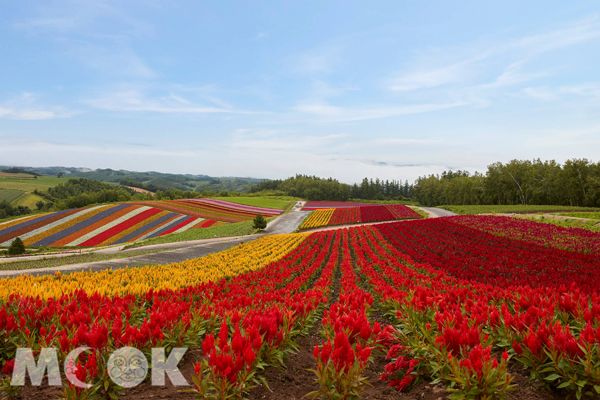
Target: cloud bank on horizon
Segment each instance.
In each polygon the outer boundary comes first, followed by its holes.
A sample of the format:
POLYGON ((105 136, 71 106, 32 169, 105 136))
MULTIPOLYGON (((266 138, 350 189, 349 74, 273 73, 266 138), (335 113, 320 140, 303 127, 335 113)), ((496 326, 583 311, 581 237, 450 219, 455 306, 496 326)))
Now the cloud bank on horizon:
POLYGON ((421 175, 459 169, 484 171, 490 162, 534 158, 551 159, 586 158, 597 161, 600 138, 600 4, 593 1, 504 1, 455 3, 439 1, 409 3, 393 1, 352 4, 345 2, 245 2, 201 4, 194 1, 139 0, 130 2, 102 0, 84 1, 27 0, 3 5, 0 20, 2 50, 0 104, 0 164, 43 166, 58 165, 230 176, 283 178, 300 173, 336 178, 352 184, 366 177, 413 180, 421 175))

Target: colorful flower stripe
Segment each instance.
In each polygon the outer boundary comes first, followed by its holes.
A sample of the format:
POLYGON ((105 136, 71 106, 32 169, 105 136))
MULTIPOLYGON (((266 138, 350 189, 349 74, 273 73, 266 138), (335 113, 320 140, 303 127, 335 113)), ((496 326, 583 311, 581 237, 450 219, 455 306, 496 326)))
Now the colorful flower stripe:
POLYGON ((103 211, 100 213, 75 225, 69 229, 62 232, 64 236, 60 239, 49 245, 55 247, 60 246, 69 246, 76 241, 85 235, 102 227, 107 223, 119 218, 129 212, 131 206, 125 204, 121 204, 103 211))
POLYGON ((162 216, 167 214, 167 212, 163 210, 153 208, 153 210, 158 210, 158 212, 154 213, 149 217, 145 218, 133 225, 100 243, 99 246, 107 246, 113 244, 122 238, 151 223, 162 216))
POLYGON ((390 220, 394 220, 395 218, 393 214, 389 211, 387 207, 380 205, 375 206, 367 207, 360 207, 361 217, 361 222, 376 222, 390 220))
POLYGON ((83 243, 88 241, 98 235, 118 225, 139 214, 144 212, 151 208, 142 206, 142 207, 131 206, 123 211, 120 215, 114 215, 108 218, 104 221, 102 225, 93 230, 89 231, 75 240, 69 243, 69 246, 83 246, 83 243))
POLYGON ((346 202, 339 202, 317 201, 307 201, 304 205, 301 211, 311 211, 319 209, 340 208, 366 206, 373 205, 371 204, 360 203, 346 202))
POLYGON ((151 238, 161 236, 166 232, 172 228, 174 226, 175 226, 185 219, 190 217, 188 216, 182 215, 178 215, 178 216, 171 220, 160 228, 156 230, 151 234, 145 237, 146 238, 151 238))
POLYGON ((305 240, 307 234, 288 234, 267 236, 232 248, 228 250, 203 257, 158 267, 150 266, 135 268, 111 270, 73 272, 58 279, 51 275, 38 276, 24 275, 0 280, 0 299, 7 299, 12 295, 17 294, 22 297, 40 297, 40 299, 58 298, 81 289, 91 295, 95 293, 108 296, 144 295, 150 291, 174 290, 211 281, 215 282, 223 278, 261 269, 265 266, 282 258, 293 250, 305 240))
POLYGON ((345 207, 343 208, 336 208, 328 224, 329 225, 354 224, 360 222, 360 207, 345 207))
POLYGON ((87 208, 54 222, 37 229, 24 235, 20 236, 26 246, 28 246, 41 240, 55 233, 65 229, 90 216, 101 211, 101 210, 107 206, 97 206, 95 207, 87 208))
MULTIPOLYGON (((213 211, 218 214, 233 216, 243 218, 252 219, 258 214, 255 212, 241 210, 237 210, 222 206, 218 205, 198 203, 193 200, 175 200, 173 201, 179 204, 194 207, 199 207, 204 209, 213 211)), ((266 217, 273 216, 273 214, 267 213, 262 214, 266 217)))
POLYGON ((390 211, 398 220, 403 219, 419 219, 423 217, 414 210, 410 208, 405 205, 397 204, 390 205, 385 205, 390 211))
POLYGON ((144 210, 144 206, 139 209, 131 213, 112 223, 107 225, 108 228, 80 244, 80 246, 96 246, 125 230, 150 217, 161 212, 162 210, 154 208, 148 208, 144 210), (122 219, 122 223, 118 221, 122 219))
POLYGON ((178 214, 172 213, 167 212, 169 211, 164 211, 161 213, 156 215, 157 218, 150 222, 146 225, 142 226, 121 238, 112 243, 115 244, 120 244, 140 240, 149 234, 157 229, 165 223, 175 217, 178 214))
POLYGON ((334 213, 335 209, 325 209, 321 210, 316 210, 311 213, 303 222, 300 229, 308 229, 328 225, 329 221, 334 213))
POLYGON ((479 229, 492 234, 524 240, 547 246, 584 252, 600 254, 600 233, 578 228, 563 227, 541 223, 519 218, 488 216, 460 216, 451 218, 453 222, 479 229))
POLYGON ((226 201, 222 200, 212 199, 194 199, 193 201, 205 203, 210 204, 219 205, 228 208, 235 209, 257 213, 265 213, 275 215, 280 215, 283 211, 278 209, 266 208, 239 204, 226 201))
POLYGON ((73 220, 74 224, 69 226, 62 230, 52 234, 34 243, 33 246, 64 246, 65 244, 70 242, 69 237, 75 234, 82 229, 86 228, 90 225, 99 221, 125 207, 125 205, 109 205, 94 211, 89 215, 84 216, 79 220, 73 220))
POLYGON ((157 236, 156 235, 156 234, 164 230, 165 227, 168 226, 181 217, 181 215, 176 213, 169 213, 169 218, 164 221, 159 225, 156 226, 156 227, 137 238, 134 240, 142 240, 157 236))
MULTIPOLYGON (((29 220, 25 222, 21 222, 8 228, 4 229, 0 232, 0 243, 12 238, 19 236, 19 232, 26 232, 28 227, 34 225, 41 226, 41 222, 54 218, 63 214, 71 210, 66 210, 56 213, 46 214, 46 215, 29 220)), ((29 230, 36 229, 33 228, 29 230)))
POLYGON ((21 225, 14 226, 6 231, 13 231, 9 233, 6 233, 0 237, 0 244, 5 245, 10 244, 14 238, 18 237, 27 233, 35 230, 43 226, 54 222, 69 215, 77 212, 79 210, 75 209, 73 210, 68 210, 55 213, 49 215, 45 217, 38 218, 25 223, 27 226, 22 227, 19 229, 12 229, 17 228, 21 225))
POLYGON ((185 217, 176 224, 172 225, 169 229, 160 234, 160 236, 162 236, 168 234, 173 233, 184 227, 192 222, 197 218, 194 217, 185 217))
POLYGON ((218 212, 214 209, 208 210, 209 205, 202 205, 206 207, 203 207, 199 205, 193 206, 186 206, 182 204, 175 203, 174 201, 167 202, 147 202, 131 203, 133 204, 146 205, 182 214, 189 215, 201 218, 210 219, 221 220, 229 222, 242 222, 253 218, 246 217, 232 216, 228 213, 218 212))
POLYGON ((172 233, 180 233, 189 230, 196 228, 194 227, 199 227, 202 223, 206 221, 206 220, 199 218, 191 217, 193 220, 189 223, 175 231, 172 233))
POLYGON ((5 229, 7 229, 11 227, 31 220, 39 217, 48 215, 50 213, 46 213, 44 214, 40 214, 32 215, 27 217, 19 218, 18 219, 6 222, 0 224, 0 232, 5 229))

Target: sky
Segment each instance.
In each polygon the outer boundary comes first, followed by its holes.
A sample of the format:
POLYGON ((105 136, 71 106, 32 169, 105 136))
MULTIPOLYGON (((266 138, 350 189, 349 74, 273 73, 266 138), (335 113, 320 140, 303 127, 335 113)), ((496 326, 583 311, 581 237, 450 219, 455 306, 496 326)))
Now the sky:
POLYGON ((365 177, 414 181, 419 176, 457 169, 484 172, 491 162, 538 158, 562 161, 576 157, 600 162, 600 2, 594 1, 342 1, 235 1, 220 2, 168 0, 86 1, 24 0, 0 4, 0 165, 85 167, 265 178, 286 178, 297 173, 336 178, 345 183, 359 182, 365 177))

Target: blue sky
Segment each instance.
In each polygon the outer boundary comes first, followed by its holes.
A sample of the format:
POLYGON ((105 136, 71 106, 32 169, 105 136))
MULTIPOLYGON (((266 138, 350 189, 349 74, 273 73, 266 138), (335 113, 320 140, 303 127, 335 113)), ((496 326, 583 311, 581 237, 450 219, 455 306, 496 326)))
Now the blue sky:
POLYGON ((237 2, 165 1, 33 1, 3 2, 0 12, 0 164, 39 166, 55 165, 233 176, 283 178, 298 173, 331 176, 352 184, 366 176, 387 179, 408 179, 449 169, 485 170, 490 162, 537 158, 563 160, 584 157, 597 161, 600 147, 600 4, 596 1, 375 1, 259 1, 237 2))

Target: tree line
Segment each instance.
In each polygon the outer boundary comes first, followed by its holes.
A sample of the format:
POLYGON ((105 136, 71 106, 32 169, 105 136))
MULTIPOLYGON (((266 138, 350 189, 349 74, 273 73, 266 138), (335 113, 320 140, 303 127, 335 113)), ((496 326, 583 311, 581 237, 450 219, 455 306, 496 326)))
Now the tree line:
POLYGON ((600 207, 600 162, 594 163, 586 159, 571 159, 560 165, 554 160, 542 161, 538 158, 533 160, 513 160, 505 164, 498 162, 489 165, 485 174, 477 173, 471 174, 467 171, 445 172, 440 175, 431 175, 422 177, 417 180, 413 189, 415 200, 426 206, 449 205, 512 205, 516 204, 529 205, 552 205, 600 207))
POLYGON ((364 178, 360 185, 350 185, 342 183, 333 178, 325 178, 298 174, 284 180, 273 180, 260 182, 249 189, 249 193, 293 196, 313 201, 346 201, 350 199, 379 200, 407 200, 413 197, 413 186, 407 182, 385 180, 364 178))

